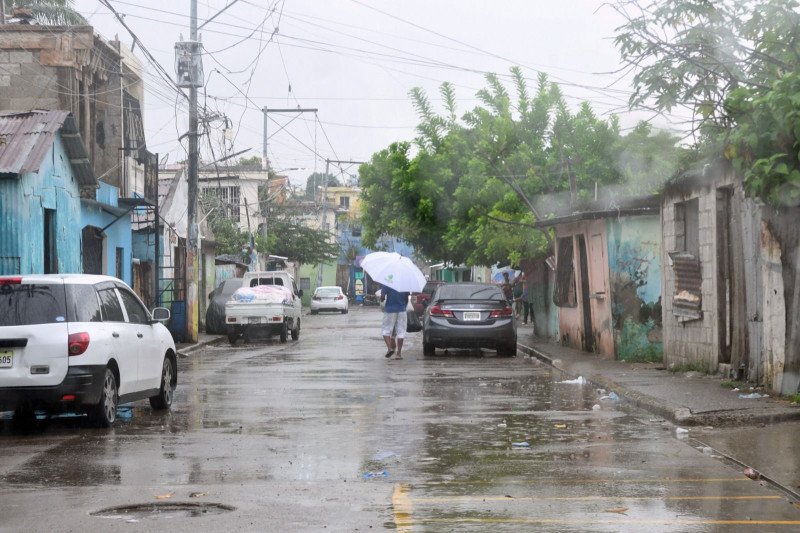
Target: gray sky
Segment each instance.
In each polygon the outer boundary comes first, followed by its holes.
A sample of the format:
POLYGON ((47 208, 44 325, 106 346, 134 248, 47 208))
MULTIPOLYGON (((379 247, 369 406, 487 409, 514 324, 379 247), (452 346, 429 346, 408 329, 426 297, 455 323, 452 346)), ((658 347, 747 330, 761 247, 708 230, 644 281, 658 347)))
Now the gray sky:
MULTIPOLYGON (((617 111, 625 128, 651 114, 624 112, 631 84, 609 73, 619 68, 619 57, 613 43, 614 30, 622 21, 602 0, 403 0, 237 0, 231 7, 201 30, 207 86, 199 102, 229 119, 230 133, 225 141, 223 121, 212 122, 210 140, 201 140, 201 156, 206 162, 225 153, 251 148, 247 155, 261 155, 263 128, 262 108, 318 107, 318 115, 304 114, 280 131, 294 116, 270 113, 269 155, 274 169, 303 168, 287 172, 298 185, 314 170, 324 171, 326 158, 364 160, 393 141, 414 139, 417 119, 407 94, 412 87, 422 86, 438 108, 438 86, 446 80, 456 85, 460 113, 476 105, 475 93, 484 86, 484 72, 506 75, 512 65, 521 65, 533 91, 539 70, 561 85, 571 107, 587 99, 599 115, 617 111)), ((150 52, 174 78, 174 43, 181 35, 188 40, 189 0, 110 0, 150 52)), ((185 147, 176 140, 187 128, 186 107, 173 88, 159 78, 137 50, 146 67, 145 127, 150 150, 168 156, 170 162, 185 158, 185 147)), ((132 42, 126 31, 98 0, 76 0, 76 6, 105 38, 132 42)), ((233 0, 199 0, 198 14, 201 24, 233 0)), ((652 121, 659 128, 679 129, 661 117, 652 121)))

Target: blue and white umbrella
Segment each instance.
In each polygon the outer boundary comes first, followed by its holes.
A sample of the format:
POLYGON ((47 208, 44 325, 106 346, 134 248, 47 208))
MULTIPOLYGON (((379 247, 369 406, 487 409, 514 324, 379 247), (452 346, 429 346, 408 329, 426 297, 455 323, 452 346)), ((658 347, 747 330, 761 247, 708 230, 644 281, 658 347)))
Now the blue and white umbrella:
POLYGON ((399 292, 419 292, 424 288, 426 281, 425 277, 418 267, 407 257, 394 252, 376 252, 366 255, 361 262, 361 266, 370 276, 376 282, 391 288, 399 292))

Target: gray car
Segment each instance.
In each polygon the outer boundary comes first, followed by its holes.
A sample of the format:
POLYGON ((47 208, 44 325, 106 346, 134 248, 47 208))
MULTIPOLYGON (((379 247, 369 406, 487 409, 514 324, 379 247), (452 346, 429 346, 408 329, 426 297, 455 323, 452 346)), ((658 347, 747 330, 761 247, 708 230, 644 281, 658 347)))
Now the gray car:
POLYGON ((500 288, 495 285, 479 283, 453 283, 440 286, 434 294, 423 316, 423 353, 427 356, 435 355, 435 348, 487 348, 497 350, 498 355, 515 357, 517 348, 516 324, 513 309, 507 302, 500 288))

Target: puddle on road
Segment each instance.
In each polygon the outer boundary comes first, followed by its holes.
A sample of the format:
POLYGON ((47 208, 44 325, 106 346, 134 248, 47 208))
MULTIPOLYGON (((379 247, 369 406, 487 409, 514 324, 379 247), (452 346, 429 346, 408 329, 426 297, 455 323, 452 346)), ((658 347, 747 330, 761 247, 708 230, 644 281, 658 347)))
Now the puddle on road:
POLYGON ((237 509, 232 506, 218 503, 198 502, 148 502, 150 503, 134 504, 107 508, 89 514, 94 517, 121 520, 128 522, 137 522, 143 520, 149 520, 199 517, 229 512, 237 509))

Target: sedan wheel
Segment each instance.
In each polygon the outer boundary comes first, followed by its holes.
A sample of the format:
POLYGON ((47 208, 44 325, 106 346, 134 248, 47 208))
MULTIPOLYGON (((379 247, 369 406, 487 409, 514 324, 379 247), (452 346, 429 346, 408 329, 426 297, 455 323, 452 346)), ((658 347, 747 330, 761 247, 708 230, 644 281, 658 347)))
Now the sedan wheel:
POLYGON ((431 343, 425 342, 423 342, 423 355, 426 356, 434 356, 435 354, 435 345, 431 343))
POLYGON ((175 375, 172 360, 169 358, 165 357, 162 368, 162 372, 160 388, 158 394, 149 398, 150 404, 153 409, 161 410, 170 408, 173 398, 174 393, 173 384, 175 375))
POLYGON ((97 425, 101 427, 109 427, 115 422, 118 400, 118 388, 116 379, 111 369, 107 368, 105 374, 99 402, 92 407, 91 416, 97 425))

